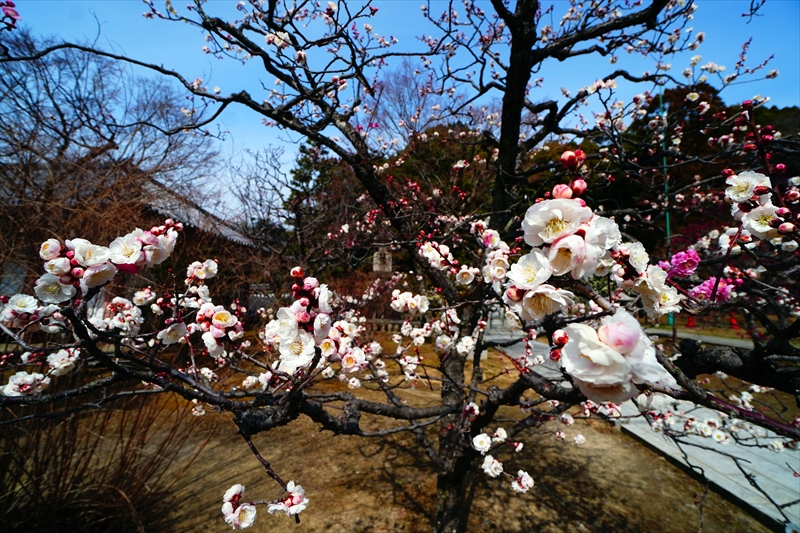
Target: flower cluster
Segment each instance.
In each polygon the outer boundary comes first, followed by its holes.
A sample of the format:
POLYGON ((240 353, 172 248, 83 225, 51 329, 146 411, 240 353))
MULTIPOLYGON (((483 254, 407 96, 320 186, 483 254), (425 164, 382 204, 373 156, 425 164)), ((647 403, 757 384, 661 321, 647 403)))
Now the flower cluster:
POLYGON ((425 295, 414 295, 409 292, 400 292, 398 289, 392 292, 392 300, 390 305, 392 309, 400 313, 406 313, 412 316, 426 313, 429 307, 429 301, 425 295))
POLYGON ((639 393, 635 385, 647 382, 656 382, 672 387, 678 387, 674 380, 656 360, 654 347, 637 320, 624 310, 617 310, 613 316, 604 318, 598 331, 585 324, 572 324, 563 329, 569 339, 561 350, 561 363, 565 371, 569 373, 583 394, 588 398, 597 402, 612 402, 618 404, 632 398, 639 393))
POLYGON ((256 508, 253 504, 241 503, 240 501, 245 489, 242 484, 236 484, 229 489, 225 494, 223 498, 224 503, 221 510, 223 514, 225 521, 235 529, 243 529, 251 526, 256 518, 256 508))

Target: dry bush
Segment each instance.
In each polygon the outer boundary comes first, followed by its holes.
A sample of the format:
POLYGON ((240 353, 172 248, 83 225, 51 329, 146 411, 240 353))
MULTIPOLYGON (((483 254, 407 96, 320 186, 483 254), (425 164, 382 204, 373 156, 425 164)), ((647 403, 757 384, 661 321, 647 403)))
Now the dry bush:
POLYGON ((172 495, 208 439, 198 435, 198 423, 184 404, 180 407, 175 399, 160 396, 156 398, 132 398, 116 409, 97 412, 76 412, 64 417, 47 417, 43 409, 3 414, 4 422, 24 416, 45 415, 5 425, 0 437, 0 531, 6 533, 35 531, 39 533, 60 532, 82 533, 166 531, 170 529, 170 509, 173 504, 172 495))

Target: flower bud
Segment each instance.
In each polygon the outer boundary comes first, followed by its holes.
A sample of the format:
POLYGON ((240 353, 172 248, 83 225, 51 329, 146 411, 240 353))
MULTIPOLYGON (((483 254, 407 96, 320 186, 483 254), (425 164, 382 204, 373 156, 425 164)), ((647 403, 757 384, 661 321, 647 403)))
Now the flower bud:
POLYGON ((773 171, 777 174, 781 174, 785 172, 786 168, 785 164, 781 163, 778 163, 773 167, 773 171))
POLYGON ((306 291, 311 291, 319 286, 319 283, 317 279, 312 277, 305 277, 303 284, 304 282, 303 289, 306 291))
POLYGON ((516 302, 522 300, 526 291, 522 289, 518 288, 514 286, 510 286, 506 291, 506 295, 509 300, 516 302))
POLYGON ((581 150, 576 150, 574 151, 566 151, 562 154, 561 159, 562 166, 567 169, 573 171, 580 167, 586 159, 585 153, 581 150))
POLYGON ((790 190, 785 193, 783 198, 785 202, 789 203, 793 203, 798 201, 799 198, 800 200, 800 191, 796 190, 790 190))
POLYGON ((784 234, 788 233, 792 233, 796 231, 797 227, 793 223, 789 222, 785 222, 781 224, 780 224, 778 228, 779 232, 784 234))
POLYGON ((554 332, 552 338, 554 344, 559 347, 563 347, 568 341, 568 337, 567 333, 563 330, 559 329, 554 332))
POLYGON ((774 138, 772 135, 762 135, 762 141, 765 143, 773 142, 774 138))
POLYGON ((60 275, 59 282, 66 285, 71 284, 73 280, 72 276, 68 274, 65 274, 61 276, 60 275))
POLYGON ((570 199, 573 195, 573 191, 569 185, 563 184, 557 184, 554 188, 552 192, 553 198, 562 199, 570 199))
POLYGON ((297 267, 292 268, 290 273, 291 277, 301 279, 305 277, 303 271, 302 267, 297 266, 297 267))
POLYGON ((727 178, 728 177, 734 176, 736 174, 735 171, 729 168, 725 168, 727 169, 723 169, 721 173, 723 177, 727 178))
POLYGON ((754 188, 754 194, 759 196, 771 193, 772 189, 769 187, 765 185, 759 185, 754 188))
POLYGON ((561 358, 561 349, 556 348, 556 349, 551 350, 549 356, 550 360, 555 361, 559 361, 561 358))
POLYGON ((742 102, 741 107, 746 110, 748 110, 748 111, 753 109, 753 102, 750 100, 746 100, 742 102))
POLYGON ((587 188, 587 183, 581 178, 577 178, 570 181, 570 186, 574 195, 579 196, 585 192, 587 188))
POLYGON ((79 279, 83 277, 84 273, 85 272, 83 268, 77 267, 72 269, 71 274, 74 277, 79 279))
POLYGON ((613 348, 621 354, 624 355, 630 354, 636 347, 640 340, 640 333, 632 328, 622 323, 616 322, 611 322, 601 326, 597 332, 599 340, 605 344, 613 348))
POLYGON ((747 143, 742 147, 742 151, 747 152, 752 152, 757 150, 757 146, 756 145, 751 143, 747 143))
POLYGON ((781 219, 777 218, 773 218, 768 222, 769 226, 773 228, 777 228, 780 227, 783 222, 781 219))
POLYGON ((298 300, 299 305, 305 308, 309 306, 310 302, 308 298, 304 297, 298 300))
POLYGON ((779 217, 785 219, 790 218, 792 213, 791 210, 785 207, 780 207, 782 208, 778 208, 775 214, 779 217))
POLYGON ((748 213, 753 209, 753 205, 749 202, 743 202, 738 204, 737 203, 737 208, 743 212, 744 213, 748 213))
POLYGON ((174 224, 174 229, 179 232, 182 232, 184 228, 184 224, 180 222, 174 224))

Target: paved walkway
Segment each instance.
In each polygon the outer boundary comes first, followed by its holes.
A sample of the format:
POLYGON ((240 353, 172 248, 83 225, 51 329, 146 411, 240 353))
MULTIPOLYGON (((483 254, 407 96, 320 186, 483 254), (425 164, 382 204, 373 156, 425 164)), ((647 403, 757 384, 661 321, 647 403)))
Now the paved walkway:
MULTIPOLYGON (((766 524, 783 529, 785 523, 800 524, 800 478, 793 473, 800 472, 800 450, 786 449, 780 453, 766 449, 732 443, 720 445, 711 439, 698 436, 684 437, 680 446, 662 433, 654 432, 645 418, 638 416, 639 411, 631 401, 624 403, 620 408, 623 417, 630 417, 621 422, 622 430, 666 457, 684 469, 693 470, 696 475, 702 473, 713 488, 738 504, 766 524), (765 492, 767 496, 749 482, 747 476, 765 492), (740 470, 736 460, 747 475, 740 470)), ((547 358, 548 346, 536 341, 532 346, 534 354, 545 355, 546 364, 535 367, 535 371, 543 376, 556 377, 561 375, 557 365, 547 358)), ((719 417, 718 413, 695 405, 689 402, 680 402, 679 411, 690 411, 700 421, 719 417)), ((515 337, 506 330, 491 328, 486 331, 487 340, 507 340, 515 337)), ((697 339, 712 344, 730 344, 741 340, 716 337, 706 337, 699 334, 687 334, 697 339)), ((524 352, 524 343, 503 349, 511 356, 521 356, 524 352)), ((769 432, 766 437, 758 438, 761 444, 776 440, 786 441, 769 432)), ((786 527, 787 533, 800 532, 800 528, 792 529, 786 527)))

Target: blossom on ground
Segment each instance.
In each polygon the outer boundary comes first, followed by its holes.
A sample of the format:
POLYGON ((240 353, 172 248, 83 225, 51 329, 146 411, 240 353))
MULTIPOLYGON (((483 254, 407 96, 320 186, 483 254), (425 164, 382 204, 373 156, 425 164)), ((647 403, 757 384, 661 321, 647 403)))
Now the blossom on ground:
POLYGON ((270 514, 279 512, 283 512, 290 517, 298 514, 307 507, 309 500, 305 496, 304 489, 299 485, 295 485, 294 481, 290 481, 287 485, 287 489, 288 495, 281 499, 269 505, 268 510, 270 514))

